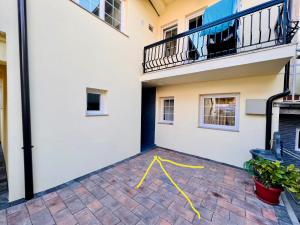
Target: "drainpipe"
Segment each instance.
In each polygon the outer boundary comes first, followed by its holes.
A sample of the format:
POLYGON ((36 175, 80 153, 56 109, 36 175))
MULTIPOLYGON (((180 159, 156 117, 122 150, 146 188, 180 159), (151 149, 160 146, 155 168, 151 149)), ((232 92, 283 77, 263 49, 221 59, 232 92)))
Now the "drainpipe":
POLYGON ((20 68, 21 91, 22 109, 22 123, 23 139, 24 161, 24 169, 25 191, 25 199, 27 200, 32 199, 34 195, 33 192, 33 183, 32 160, 32 147, 33 149, 31 138, 31 129, 30 106, 30 96, 29 81, 28 58, 27 21, 26 10, 26 0, 18 0, 18 17, 19 39, 20 68))
POLYGON ((265 144, 265 149, 271 149, 271 143, 270 145, 271 140, 272 124, 272 119, 273 111, 272 113, 273 107, 273 102, 278 99, 289 95, 290 94, 289 85, 290 66, 290 62, 288 62, 285 66, 284 81, 284 85, 283 92, 280 93, 272 96, 267 100, 266 107, 266 125, 265 144))

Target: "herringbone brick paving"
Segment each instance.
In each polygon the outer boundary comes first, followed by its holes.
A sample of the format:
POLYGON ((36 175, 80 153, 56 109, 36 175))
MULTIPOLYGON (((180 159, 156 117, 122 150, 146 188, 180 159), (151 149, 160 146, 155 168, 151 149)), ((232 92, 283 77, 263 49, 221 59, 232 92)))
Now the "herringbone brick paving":
POLYGON ((263 224, 268 225, 289 224, 278 219, 274 208, 256 199, 253 188, 253 181, 244 171, 210 161, 166 150, 156 149, 124 162, 106 170, 93 174, 78 182, 71 182, 61 189, 7 209, 0 211, 0 225, 50 225, 54 224, 63 225, 73 225, 77 224, 88 225, 92 224, 107 225, 181 225, 202 224, 207 225, 217 224, 224 225, 263 224), (158 154, 162 157, 186 164, 202 165, 206 168, 201 170, 180 168, 164 163, 166 169, 174 179, 188 195, 202 215, 200 221, 195 215, 187 202, 166 178, 158 165, 154 165, 145 182, 139 190, 133 189, 151 161, 154 154, 158 154))

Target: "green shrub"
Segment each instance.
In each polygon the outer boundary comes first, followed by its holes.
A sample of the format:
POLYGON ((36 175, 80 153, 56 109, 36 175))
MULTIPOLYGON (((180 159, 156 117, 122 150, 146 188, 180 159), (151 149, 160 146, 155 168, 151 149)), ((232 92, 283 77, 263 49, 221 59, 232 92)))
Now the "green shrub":
POLYGON ((244 163, 244 167, 248 172, 250 174, 254 176, 258 181, 264 185, 269 188, 271 187, 276 188, 285 188, 290 192, 295 194, 300 199, 300 176, 299 169, 292 164, 288 166, 284 166, 278 161, 273 162, 271 161, 260 158, 252 159, 244 163))

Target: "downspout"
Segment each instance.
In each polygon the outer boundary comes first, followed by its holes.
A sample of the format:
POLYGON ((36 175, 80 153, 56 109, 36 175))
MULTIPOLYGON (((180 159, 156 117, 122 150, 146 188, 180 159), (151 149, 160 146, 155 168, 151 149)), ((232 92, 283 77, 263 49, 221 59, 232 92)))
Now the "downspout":
POLYGON ((290 94, 289 85, 290 66, 290 62, 288 62, 285 66, 284 81, 284 85, 283 92, 280 93, 272 96, 267 100, 266 107, 266 125, 265 144, 265 149, 271 149, 271 143, 272 124, 273 106, 273 102, 278 99, 289 95, 290 94))
POLYGON ((19 39, 20 68, 21 93, 22 107, 22 123, 23 139, 24 161, 24 169, 25 191, 25 199, 27 200, 32 199, 34 195, 33 192, 33 183, 32 160, 32 150, 31 129, 30 106, 30 96, 29 81, 28 58, 28 51, 27 28, 26 3, 26 0, 18 0, 18 17, 19 39))

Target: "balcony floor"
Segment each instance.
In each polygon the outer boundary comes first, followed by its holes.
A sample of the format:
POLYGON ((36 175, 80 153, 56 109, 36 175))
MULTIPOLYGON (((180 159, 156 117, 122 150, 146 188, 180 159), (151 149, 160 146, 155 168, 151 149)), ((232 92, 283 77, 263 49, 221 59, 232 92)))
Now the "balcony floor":
POLYGON ((284 206, 270 206, 260 201, 255 197, 252 179, 242 170, 211 161, 163 149, 156 149, 124 161, 106 170, 100 170, 84 177, 68 183, 56 191, 43 195, 32 200, 0 211, 0 224, 74 224, 131 225, 168 225, 173 224, 177 225, 202 224, 249 224, 253 225, 258 224, 291 224, 284 206), (136 190, 134 188, 143 174, 155 154, 179 162, 190 164, 203 165, 205 169, 197 170, 187 169, 164 164, 166 169, 193 201, 203 217, 199 220, 195 215, 184 198, 180 195, 163 174, 158 165, 154 165, 147 179, 140 189, 136 190))

